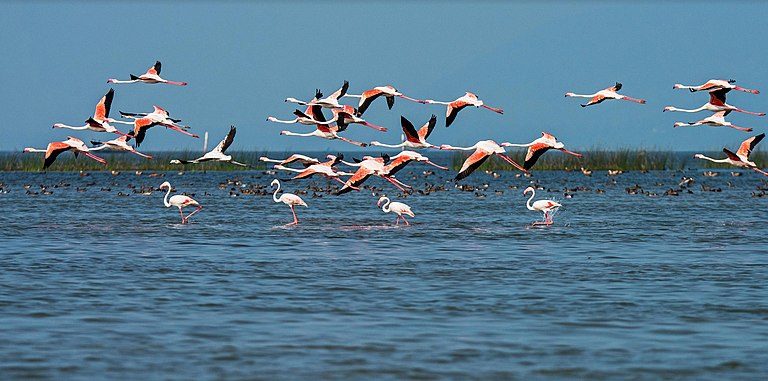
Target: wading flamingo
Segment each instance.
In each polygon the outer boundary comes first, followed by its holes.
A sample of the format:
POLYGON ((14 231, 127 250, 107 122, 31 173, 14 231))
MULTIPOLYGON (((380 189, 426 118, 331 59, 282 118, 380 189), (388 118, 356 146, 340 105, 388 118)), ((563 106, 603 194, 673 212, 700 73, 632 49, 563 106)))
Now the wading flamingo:
POLYGON ((283 193, 278 199, 277 194, 280 190, 281 186, 279 180, 275 179, 271 182, 271 186, 277 186, 273 195, 273 201, 276 203, 283 203, 289 206, 293 215, 294 221, 286 225, 287 226, 298 224, 298 220, 295 211, 295 206, 301 206, 308 207, 306 203, 298 196, 294 194, 288 193, 283 193))
POLYGON ((112 78, 108 79, 107 82, 110 83, 120 84, 142 82, 142 83, 153 84, 161 83, 181 86, 185 86, 188 84, 185 82, 170 81, 160 77, 161 67, 161 62, 157 60, 154 65, 147 70, 147 72, 139 76, 136 76, 132 74, 130 76, 130 80, 119 80, 112 78))
POLYGON ((757 90, 744 88, 733 84, 737 81, 733 80, 734 79, 726 80, 710 79, 705 83, 701 85, 695 86, 688 86, 680 84, 675 84, 672 89, 687 89, 693 92, 705 90, 706 91, 710 91, 722 89, 731 89, 745 92, 755 94, 761 93, 757 90))
POLYGON ((467 177, 486 161, 491 156, 495 154, 507 162, 525 173, 530 173, 525 169, 505 154, 505 149, 493 140, 484 140, 478 142, 474 145, 469 147, 456 147, 445 144, 440 147, 440 149, 447 150, 475 150, 475 152, 466 159, 459 172, 454 179, 457 180, 461 180, 467 177))
POLYGON ((717 90, 709 91, 710 97, 710 101, 698 108, 694 109, 682 109, 672 106, 668 106, 663 109, 663 112, 670 111, 693 113, 706 110, 714 112, 725 111, 734 111, 759 116, 765 116, 766 114, 762 112, 753 112, 744 110, 728 104, 726 102, 726 94, 732 89, 721 89, 717 90))
POLYGON ((369 90, 365 91, 361 95, 346 94, 343 96, 358 98, 360 99, 357 110, 357 116, 361 116, 367 109, 371 105, 373 101, 382 96, 386 98, 387 106, 391 110, 395 102, 395 97, 399 97, 408 100, 419 103, 424 103, 424 101, 409 97, 401 93, 391 85, 387 85, 385 86, 379 86, 369 90))
POLYGON ((152 156, 137 151, 134 147, 127 143, 131 138, 133 136, 133 132, 131 132, 127 135, 123 135, 115 139, 104 142, 96 141, 91 141, 91 144, 98 146, 90 148, 90 151, 96 151, 105 149, 109 149, 117 151, 126 151, 148 159, 152 159, 152 156))
POLYGON ((379 146, 391 148, 411 148, 416 149, 431 148, 435 148, 439 149, 439 147, 429 143, 426 140, 432 132, 436 124, 436 117, 434 113, 427 123, 425 123, 418 131, 410 121, 403 116, 401 116, 401 125, 406 139, 402 143, 394 145, 384 144, 377 141, 373 141, 369 144, 372 146, 379 146))
POLYGON ((113 119, 109 118, 109 114, 114 95, 114 90, 110 89, 97 103, 93 117, 89 118, 84 126, 71 126, 60 123, 53 124, 53 128, 62 128, 76 130, 89 130, 97 132, 105 132, 114 133, 120 135, 125 135, 123 132, 119 131, 113 126, 108 123, 113 122, 117 122, 113 119))
POLYGON ((711 126, 716 127, 727 127, 746 132, 750 132, 754 129, 734 125, 730 122, 726 121, 724 117, 728 115, 732 110, 727 110, 725 111, 720 111, 716 112, 712 115, 704 119, 694 122, 689 123, 679 122, 674 122, 674 127, 691 127, 703 125, 711 126))
POLYGON ((236 128, 231 125, 230 130, 224 139, 212 150, 197 159, 187 161, 185 160, 179 160, 175 159, 170 161, 170 164, 196 164, 211 161, 223 162, 245 167, 250 167, 250 165, 234 161, 231 155, 227 155, 226 151, 233 141, 236 133, 236 128))
POLYGON ((332 110, 335 119, 333 119, 340 128, 344 129, 350 124, 360 124, 376 130, 382 132, 386 132, 387 128, 376 125, 368 122, 364 119, 360 117, 356 116, 357 112, 352 106, 346 105, 341 108, 336 108, 332 110))
POLYGON ((446 127, 449 127, 455 119, 459 111, 468 106, 474 106, 478 108, 482 107, 502 115, 504 113, 503 109, 486 106, 483 101, 478 99, 477 95, 470 92, 466 92, 465 95, 451 102, 444 102, 432 100, 430 99, 422 101, 422 103, 429 104, 436 104, 447 105, 446 116, 446 127))
POLYGON ((562 142, 558 142, 554 136, 546 132, 542 132, 542 137, 538 138, 530 143, 524 144, 516 144, 505 142, 500 145, 504 147, 526 147, 528 148, 523 168, 527 169, 531 169, 541 155, 551 149, 555 149, 580 158, 584 155, 564 149, 564 145, 562 142))
POLYGON ((399 202, 391 202, 387 196, 383 196, 379 198, 377 203, 377 207, 381 207, 382 211, 386 213, 394 212, 397 216, 395 223, 395 225, 399 225, 399 220, 402 219, 408 227, 410 225, 403 215, 407 215, 411 217, 415 217, 415 215, 412 211, 410 207, 406 204, 399 202))
POLYGON ((619 94, 618 91, 622 88, 622 84, 618 82, 613 86, 609 87, 592 94, 577 94, 570 92, 566 93, 564 97, 572 97, 591 98, 586 104, 580 104, 581 107, 585 107, 600 103, 608 99, 613 99, 629 101, 641 104, 645 104, 647 100, 634 98, 619 94))
POLYGON ((81 153, 90 158, 104 165, 108 164, 104 159, 89 152, 92 150, 86 146, 84 142, 77 138, 69 136, 67 140, 59 142, 53 142, 49 143, 46 149, 24 148, 23 152, 28 153, 35 153, 33 152, 45 153, 44 159, 43 170, 47 169, 56 159, 60 154, 66 151, 72 151, 76 158, 80 152, 81 153))
POLYGON ((539 211, 544 213, 544 220, 540 222, 538 221, 534 222, 533 225, 551 225, 553 222, 551 217, 550 212, 562 206, 562 205, 554 201, 550 200, 538 200, 531 204, 532 199, 535 197, 535 189, 532 187, 528 187, 524 190, 523 195, 525 195, 529 192, 532 193, 526 204, 527 209, 534 211, 539 211))
POLYGON ((759 168, 755 163, 749 160, 749 156, 756 145, 765 137, 764 133, 757 135, 743 141, 736 153, 734 153, 726 148, 723 148, 723 152, 728 156, 724 159, 715 159, 699 154, 694 155, 695 158, 702 159, 717 163, 723 163, 732 165, 738 167, 751 169, 768 177, 768 173, 759 168))
POLYGON ((163 190, 167 188, 167 192, 164 198, 164 203, 165 207, 169 207, 173 206, 178 207, 181 218, 182 224, 186 224, 191 216, 202 210, 203 207, 196 201, 190 197, 185 195, 176 195, 169 197, 172 190, 171 184, 166 181, 160 185, 159 189, 163 190), (182 208, 189 206, 195 206, 197 210, 195 210, 185 217, 182 210, 182 208))
POLYGON ((349 82, 345 80, 341 88, 336 91, 327 97, 322 98, 322 93, 317 89, 315 98, 308 102, 302 101, 295 98, 286 98, 284 102, 294 103, 302 105, 317 105, 326 108, 342 108, 343 106, 339 103, 339 99, 345 95, 347 91, 349 86, 349 82))

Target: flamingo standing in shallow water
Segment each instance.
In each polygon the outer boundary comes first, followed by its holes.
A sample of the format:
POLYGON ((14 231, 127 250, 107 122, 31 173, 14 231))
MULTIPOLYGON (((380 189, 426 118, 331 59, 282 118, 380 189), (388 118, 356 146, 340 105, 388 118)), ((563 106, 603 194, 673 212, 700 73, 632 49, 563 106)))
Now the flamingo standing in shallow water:
POLYGON ((755 163, 749 160, 749 156, 756 145, 765 137, 764 133, 757 135, 743 141, 736 153, 734 153, 726 148, 723 148, 723 152, 728 156, 724 159, 714 159, 701 154, 694 155, 695 158, 702 159, 717 163, 724 163, 743 168, 751 169, 768 177, 768 173, 759 168, 755 163))
POLYGON ((475 150, 475 152, 466 159, 457 175, 456 174, 455 180, 462 180, 471 174, 491 156, 495 154, 515 167, 525 173, 530 173, 525 169, 505 154, 505 149, 493 140, 484 140, 478 142, 474 145, 469 147, 456 147, 448 145, 442 145, 439 149, 450 150, 475 150))
POLYGON ((532 199, 535 197, 535 189, 532 187, 527 187, 523 193, 524 195, 530 192, 532 193, 526 204, 527 209, 534 211, 539 211, 544 213, 544 221, 540 222, 538 221, 533 223, 533 225, 551 225, 553 222, 550 213, 554 210, 562 206, 562 205, 554 201, 550 200, 538 200, 531 204, 532 199))
POLYGON ((564 145, 562 142, 558 142, 554 136, 546 132, 542 132, 542 137, 538 138, 530 143, 524 144, 516 144, 505 142, 500 145, 504 147, 526 147, 528 148, 523 168, 527 170, 531 168, 535 164, 539 157, 549 150, 554 149, 559 150, 563 152, 580 158, 584 155, 564 149, 564 145))
POLYGON ((386 98, 387 106, 391 110, 395 102, 395 97, 399 97, 408 100, 419 103, 426 103, 422 100, 416 99, 406 96, 390 85, 385 86, 379 86, 369 90, 365 91, 360 95, 346 94, 343 96, 358 98, 360 99, 357 110, 357 116, 361 116, 367 109, 371 105, 373 101, 382 96, 386 98))
POLYGON ((733 80, 734 79, 726 80, 710 79, 705 83, 701 85, 695 86, 688 86, 680 84, 675 84, 672 89, 687 89, 693 92, 705 90, 710 91, 722 89, 731 89, 745 92, 755 94, 761 93, 757 90, 744 88, 733 84, 737 81, 733 80))
POLYGON ((449 127, 455 119, 459 111, 468 106, 474 106, 478 108, 482 107, 502 115, 504 113, 503 109, 486 106, 483 101, 478 99, 477 95, 470 92, 466 92, 465 95, 451 102, 444 102, 432 100, 430 99, 422 101, 422 103, 429 104, 436 104, 447 105, 446 116, 446 127, 449 127))
POLYGON ((180 86, 185 86, 188 84, 185 82, 171 81, 164 79, 160 77, 161 67, 161 62, 157 60, 154 65, 147 70, 147 72, 139 76, 136 76, 132 74, 130 76, 130 80, 119 80, 111 78, 106 81, 109 83, 122 84, 131 83, 135 83, 140 82, 150 84, 155 84, 159 83, 175 85, 180 86))
POLYGON ((706 110, 714 112, 725 111, 734 111, 759 116, 765 116, 766 114, 762 112, 753 112, 744 110, 728 104, 726 102, 726 94, 732 89, 724 89, 714 90, 709 92, 710 96, 710 101, 698 108, 694 109, 682 109, 672 106, 668 106, 663 109, 663 112, 670 111, 693 113, 706 110))
POLYGON ((705 125, 716 127, 727 127, 746 132, 750 132, 754 129, 734 125, 730 122, 726 121, 724 117, 728 115, 732 110, 727 110, 725 111, 720 111, 716 112, 712 115, 704 119, 694 122, 689 123, 679 122, 674 122, 674 127, 692 127, 696 126, 705 125))
POLYGON ((236 134, 236 128, 231 125, 230 130, 226 136, 214 149, 203 155, 203 156, 193 160, 179 160, 175 159, 170 161, 170 164, 196 164, 211 161, 223 162, 245 167, 250 167, 250 164, 241 163, 233 160, 232 156, 226 154, 226 151, 233 141, 236 134))
POLYGON ((178 208, 182 220, 182 224, 186 224, 191 216, 202 210, 203 207, 195 200, 188 196, 184 195, 175 195, 169 198, 172 188, 170 183, 166 181, 160 185, 159 189, 166 189, 167 187, 167 192, 164 198, 164 203, 165 207, 169 207, 174 206, 178 208), (195 210, 185 217, 183 213, 182 209, 188 206, 195 206, 197 210, 195 210))
POLYGON ((401 125, 406 138, 402 143, 394 145, 384 144, 377 141, 373 141, 369 144, 372 146, 379 146, 391 148, 404 148, 406 147, 415 149, 430 148, 435 148, 439 149, 439 147, 429 143, 426 140, 432 132, 436 124, 436 117, 434 113, 427 123, 425 123, 418 131, 408 119, 401 115, 401 125))
POLYGON ((96 151, 105 149, 109 149, 119 151, 126 151, 148 159, 152 159, 152 156, 137 151, 134 147, 127 143, 131 138, 133 133, 131 131, 128 135, 124 135, 119 137, 115 139, 104 142, 96 141, 91 141, 91 144, 98 146, 90 148, 90 151, 96 151))
POLYGON ((608 99, 613 99, 629 101, 641 104, 645 104, 647 100, 634 98, 619 94, 618 91, 622 88, 622 84, 618 82, 613 86, 609 87, 592 94, 577 94, 570 92, 566 93, 564 97, 575 97, 590 98, 590 101, 585 104, 580 104, 581 107, 585 107, 598 104, 608 99))
POLYGON ((44 159, 43 170, 47 169, 56 159, 60 154, 66 151, 72 151, 76 158, 80 152, 81 153, 94 160, 106 166, 106 160, 89 152, 92 150, 88 148, 83 141, 77 138, 69 136, 67 140, 59 142, 53 142, 49 143, 46 149, 24 148, 23 152, 28 153, 40 152, 45 154, 44 159))
POLYGON ((293 222, 286 225, 287 226, 298 224, 298 220, 295 211, 295 206, 301 206, 308 207, 306 203, 298 196, 294 194, 288 193, 283 193, 278 199, 277 194, 280 190, 281 186, 279 180, 275 179, 271 182, 271 186, 277 186, 273 195, 273 201, 276 203, 283 203, 289 206, 294 218, 293 222))
POLYGON ((407 215, 411 217, 415 217, 415 215, 412 211, 410 207, 406 204, 399 202, 391 202, 389 198, 385 196, 379 198, 377 203, 377 207, 381 207, 382 211, 386 213, 394 212, 397 216, 395 223, 395 225, 398 225, 401 218, 407 226, 410 225, 403 215, 407 215))
POLYGON ((53 124, 53 128, 62 128, 76 130, 91 130, 97 132, 104 132, 115 133, 121 135, 125 135, 124 133, 118 130, 113 126, 108 123, 113 122, 118 122, 113 119, 109 118, 109 114, 114 95, 114 90, 110 89, 99 101, 96 106, 93 117, 89 118, 84 126, 71 126, 60 123, 53 124))

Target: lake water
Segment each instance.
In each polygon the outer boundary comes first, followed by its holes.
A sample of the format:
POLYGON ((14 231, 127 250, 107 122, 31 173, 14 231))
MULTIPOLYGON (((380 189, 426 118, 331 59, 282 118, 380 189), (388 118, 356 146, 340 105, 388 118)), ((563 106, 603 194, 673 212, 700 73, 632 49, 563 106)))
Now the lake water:
MULTIPOLYGON (((600 171, 588 178, 578 172, 537 172, 531 179, 505 172, 497 179, 479 170, 462 184, 489 185, 480 192, 458 190, 446 175, 422 176, 428 168, 413 165, 397 177, 420 190, 428 183, 446 186, 446 190, 395 199, 413 207, 412 227, 392 226, 395 215, 382 213, 370 188, 340 196, 301 194, 310 207, 298 209, 300 226, 284 227, 292 218, 288 207, 273 202, 270 194, 243 194, 242 190, 268 186, 274 175, 259 172, 235 173, 165 173, 163 178, 124 172, 115 177, 107 173, 2 173, 0 200, 0 379, 136 379, 147 380, 266 379, 466 379, 715 380, 762 379, 768 372, 768 250, 766 243, 768 198, 750 197, 768 185, 757 173, 703 177, 701 171, 629 172, 613 178, 600 171), (163 192, 133 195, 131 186, 158 186, 167 179, 180 192, 190 192, 205 208, 187 225, 180 225, 177 210, 163 208, 163 192), (538 190, 536 198, 552 198, 565 204, 550 228, 529 228, 529 224, 542 216, 525 208, 524 188, 533 180, 554 191, 538 190), (697 181, 677 196, 663 196, 687 175, 697 181), (636 184, 658 196, 627 193, 636 184), (584 187, 566 199, 562 189, 584 187), (218 186, 237 176, 243 184, 218 186), (54 194, 40 194, 41 183, 54 194), (723 191, 702 191, 702 185, 723 191)), ((314 184, 325 188, 327 181, 284 183, 285 190, 294 193, 314 184)), ((393 197, 397 194, 389 184, 374 178, 366 182, 393 197)))

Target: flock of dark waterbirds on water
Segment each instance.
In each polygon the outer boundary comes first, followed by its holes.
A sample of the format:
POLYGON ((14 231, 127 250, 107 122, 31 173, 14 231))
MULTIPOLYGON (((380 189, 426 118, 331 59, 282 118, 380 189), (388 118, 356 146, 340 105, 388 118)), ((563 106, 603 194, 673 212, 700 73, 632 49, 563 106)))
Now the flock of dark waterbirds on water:
MULTIPOLYGON (((339 89, 326 97, 318 88, 310 100, 286 98, 285 102, 297 104, 303 108, 293 110, 294 119, 280 119, 270 115, 266 121, 283 124, 301 124, 315 129, 307 133, 282 130, 281 135, 339 140, 359 147, 374 146, 403 149, 395 155, 365 156, 347 161, 342 154, 330 155, 320 159, 298 154, 276 159, 261 156, 260 161, 275 163, 273 169, 294 174, 290 181, 320 176, 339 183, 334 187, 330 182, 324 187, 312 184, 296 193, 281 193, 281 180, 273 179, 271 183, 273 202, 286 204, 292 212, 293 221, 287 225, 299 224, 295 208, 308 205, 298 194, 317 198, 327 194, 341 195, 348 192, 366 189, 379 198, 377 204, 384 212, 396 214, 395 224, 410 224, 404 216, 416 216, 408 205, 390 200, 381 189, 364 183, 371 177, 377 177, 389 183, 405 197, 413 193, 425 194, 450 190, 445 184, 425 182, 424 189, 416 189, 395 176, 411 162, 422 163, 444 171, 449 169, 433 162, 426 156, 414 151, 420 149, 471 151, 453 180, 466 179, 494 155, 522 172, 515 176, 530 176, 530 171, 545 151, 556 150, 578 157, 583 155, 569 150, 551 134, 543 131, 538 139, 523 144, 482 140, 469 147, 457 147, 446 144, 436 145, 428 142, 438 122, 435 114, 418 128, 406 116, 401 116, 401 128, 405 138, 401 143, 388 144, 375 141, 364 143, 342 136, 354 124, 384 132, 388 130, 367 120, 363 115, 377 99, 383 98, 391 110, 397 98, 427 105, 442 105, 446 107, 445 127, 453 125, 460 111, 470 106, 504 114, 502 109, 489 106, 470 91, 453 101, 422 100, 405 95, 392 86, 379 86, 358 94, 348 94, 349 84, 346 80, 339 89), (527 148, 525 159, 521 165, 505 154, 509 147, 527 148), (359 98, 357 107, 340 103, 345 98, 359 98), (328 119, 323 110, 332 112, 328 119)), ((99 101, 92 117, 88 118, 83 126, 72 126, 56 122, 52 127, 117 134, 115 140, 91 141, 91 146, 71 135, 64 141, 51 142, 45 149, 24 148, 24 152, 44 152, 43 170, 49 168, 59 155, 67 151, 83 155, 105 165, 107 161, 94 153, 103 150, 124 151, 149 159, 153 157, 137 150, 152 127, 160 126, 194 138, 199 137, 162 107, 154 106, 151 112, 119 112, 122 121, 109 117, 115 92, 111 88, 99 101), (114 124, 132 125, 132 130, 124 134, 114 124)), ((702 111, 712 111, 711 117, 691 122, 675 122, 674 127, 710 126, 731 128, 738 131, 751 132, 752 128, 737 126, 725 120, 732 111, 760 116, 766 114, 744 110, 726 103, 726 94, 733 90, 756 94, 760 92, 735 85, 735 80, 711 80, 697 86, 674 84, 674 89, 687 89, 691 92, 708 92, 710 100, 697 109, 683 109, 667 105, 663 111, 692 113, 702 111)), ((745 140, 735 152, 724 148, 725 157, 720 159, 697 154, 696 158, 752 170, 766 176, 765 172, 749 159, 750 154, 765 135, 761 133, 745 140)), ((232 125, 225 137, 216 147, 199 158, 171 160, 171 164, 190 165, 208 162, 222 162, 248 168, 250 164, 238 161, 226 153, 236 136, 236 128, 232 125)), ((165 207, 177 207, 183 224, 203 207, 188 194, 171 195, 172 185, 166 180, 157 189, 167 191, 163 200, 165 207), (195 208, 186 216, 183 208, 195 208)), ((535 181, 522 192, 530 195, 525 206, 530 210, 542 212, 545 217, 532 225, 551 225, 553 212, 563 205, 553 200, 533 200, 536 189, 546 189, 535 181)), ((642 104, 647 101, 619 94, 623 84, 617 84, 591 94, 566 93, 565 97, 581 97, 590 99, 581 107, 597 105, 607 100, 621 100, 642 104)), ((137 83, 187 86, 186 82, 171 81, 160 77, 161 65, 159 60, 142 75, 131 75, 129 80, 108 79, 113 84, 137 83)), ((247 184, 236 177, 219 184, 219 189, 229 189, 230 197, 244 194, 265 195, 269 193, 267 186, 256 183, 247 184)), ((691 191, 695 179, 684 176, 676 188, 670 188, 661 194, 672 196, 691 191)), ((487 182, 479 186, 456 183, 453 188, 467 192, 474 192, 477 198, 484 198, 490 186, 487 182)), ((133 194, 150 195, 155 188, 129 185, 130 193, 119 192, 118 197, 133 194)), ((628 194, 661 195, 636 185, 625 189, 628 194)), ((589 186, 563 189, 564 198, 570 198, 578 191, 593 191, 589 186)), ((38 191, 25 184, 27 194, 52 194, 51 187, 41 186, 38 191)), ((764 179, 752 195, 763 198, 768 190, 768 183, 764 179)), ((435 174, 431 169, 418 174, 411 173, 411 180, 423 180, 435 174)), ((718 192, 722 189, 701 185, 701 191, 718 192)), ((70 187, 69 183, 61 182, 52 187, 70 187)), ((704 176, 715 177, 719 172, 704 172, 704 176)), ((618 176, 622 171, 609 171, 608 176, 618 176)), ((592 176, 592 171, 582 168, 584 176, 592 176)), ((0 182, 0 193, 7 193, 7 188, 0 182)), ((484 171, 496 178, 500 177, 496 172, 484 171)), ((503 194, 504 189, 495 189, 494 194, 503 194)), ((740 176, 742 172, 731 172, 731 176, 740 176)), ((604 194, 604 189, 596 188, 595 192, 604 194)), ((266 175, 275 175, 275 171, 267 171, 266 175)), ((155 172, 151 177, 163 177, 155 172)), ((76 190, 85 191, 85 187, 76 190)))

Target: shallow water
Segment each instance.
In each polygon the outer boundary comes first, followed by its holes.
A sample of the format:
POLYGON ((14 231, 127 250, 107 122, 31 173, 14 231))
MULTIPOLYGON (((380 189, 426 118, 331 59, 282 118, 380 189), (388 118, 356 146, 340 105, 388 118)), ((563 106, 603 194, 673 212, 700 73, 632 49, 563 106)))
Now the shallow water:
MULTIPOLYGON (((424 178, 416 165, 397 177, 419 189, 427 182, 447 185, 447 190, 395 199, 409 204, 416 214, 411 227, 393 227, 394 216, 378 210, 371 189, 340 196, 301 194, 310 207, 298 209, 300 226, 284 227, 292 219, 288 207, 272 202, 271 194, 230 196, 231 185, 220 189, 218 184, 237 175, 245 185, 267 186, 274 176, 261 173, 166 173, 163 178, 123 174, 1 173, 0 216, 0 374, 2 379, 496 379, 677 379, 696 380, 759 379, 768 372, 768 247, 765 243, 767 198, 749 197, 765 181, 751 172, 733 178, 728 171, 707 179, 700 171, 628 173, 612 178, 600 171, 588 178, 577 172, 537 172, 533 178, 516 178, 512 171, 494 179, 480 170, 467 180, 472 185, 490 184, 483 197, 459 190, 439 174, 424 178), (179 192, 190 192, 205 208, 182 226, 177 211, 162 206, 163 194, 118 196, 118 192, 132 193, 127 184, 157 186, 168 179, 179 192), (534 180, 556 192, 538 191, 536 198, 553 198, 565 204, 551 227, 528 227, 541 216, 526 209, 522 189, 534 180), (663 197, 664 190, 676 187, 683 175, 697 177, 689 193, 663 197), (630 195, 624 189, 637 184, 659 196, 630 195), (24 185, 37 192, 44 183, 53 194, 26 195, 24 185), (562 188, 589 187, 565 199, 562 188), (701 184, 722 188, 722 192, 702 192, 701 184)), ((305 190, 310 182, 284 182, 289 192, 305 190)), ((396 196, 389 184, 373 178, 368 183, 396 196)))

